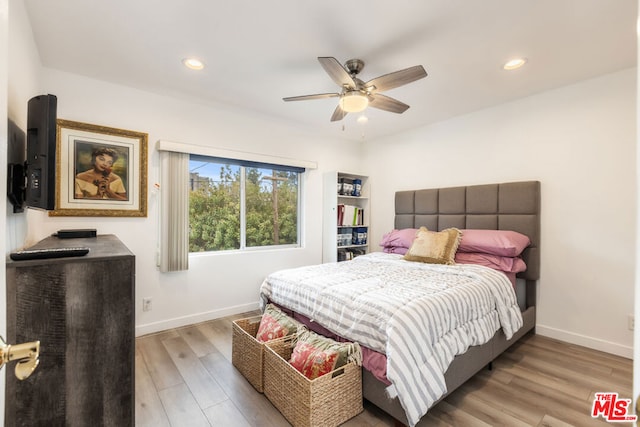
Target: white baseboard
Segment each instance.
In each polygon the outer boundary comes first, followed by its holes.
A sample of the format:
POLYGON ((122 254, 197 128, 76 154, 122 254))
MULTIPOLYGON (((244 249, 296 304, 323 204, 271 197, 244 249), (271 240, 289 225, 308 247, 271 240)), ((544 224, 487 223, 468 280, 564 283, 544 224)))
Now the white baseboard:
POLYGON ((259 303, 255 302, 206 312, 175 318, 135 326, 135 335, 136 337, 179 327, 190 325, 233 315, 247 312, 259 309, 259 303))
POLYGON ((573 344, 578 345, 630 359, 633 359, 633 347, 598 339, 591 337, 537 324, 536 327, 536 334, 544 336, 573 344))

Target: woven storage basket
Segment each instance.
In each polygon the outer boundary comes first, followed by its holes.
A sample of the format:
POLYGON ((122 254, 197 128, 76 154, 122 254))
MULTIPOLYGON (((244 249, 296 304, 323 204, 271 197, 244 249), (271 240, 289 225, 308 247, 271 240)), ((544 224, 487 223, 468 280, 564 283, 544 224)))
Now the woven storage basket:
POLYGON ((294 427, 329 427, 338 426, 363 411, 361 367, 351 363, 319 377, 311 381, 298 371, 288 362, 292 352, 292 337, 286 337, 266 343, 264 353, 264 394, 294 427))
POLYGON ((241 319, 233 321, 232 348, 232 363, 253 386, 259 392, 263 393, 263 365, 264 343, 257 341, 255 338, 260 324, 261 316, 241 319))

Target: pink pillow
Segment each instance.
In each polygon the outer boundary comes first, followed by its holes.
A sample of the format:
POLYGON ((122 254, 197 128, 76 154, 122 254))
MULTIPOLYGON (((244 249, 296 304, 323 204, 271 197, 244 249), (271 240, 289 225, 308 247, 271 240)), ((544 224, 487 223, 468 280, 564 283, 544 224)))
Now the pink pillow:
POLYGON ((483 253, 471 253, 457 252, 455 256, 455 262, 461 264, 472 264, 481 265, 505 272, 512 273, 518 273, 526 270, 526 264, 520 257, 505 257, 483 253))
POLYGON ((418 230, 413 228, 408 228, 406 229, 395 229, 390 232, 385 234, 382 239, 380 246, 384 247, 388 247, 409 248, 413 242, 416 236, 418 230))
POLYGON ((484 230, 466 229, 462 230, 462 239, 458 248, 458 252, 471 252, 492 254, 500 256, 513 257, 519 256, 522 251, 530 244, 530 240, 527 236, 517 232, 508 230, 484 230))

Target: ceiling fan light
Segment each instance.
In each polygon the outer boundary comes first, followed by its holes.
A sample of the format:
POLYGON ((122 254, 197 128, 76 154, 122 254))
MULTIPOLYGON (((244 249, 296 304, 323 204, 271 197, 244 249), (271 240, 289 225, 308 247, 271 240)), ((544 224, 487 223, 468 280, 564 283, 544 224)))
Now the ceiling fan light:
POLYGON ((346 93, 341 97, 340 104, 342 110, 351 113, 359 112, 364 110, 367 108, 369 101, 366 95, 356 91, 346 93))

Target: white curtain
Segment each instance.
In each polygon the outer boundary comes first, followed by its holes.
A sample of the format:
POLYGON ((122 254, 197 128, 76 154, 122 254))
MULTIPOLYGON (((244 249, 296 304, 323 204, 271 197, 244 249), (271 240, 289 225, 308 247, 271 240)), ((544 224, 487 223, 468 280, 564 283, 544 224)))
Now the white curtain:
POLYGON ((159 266, 161 272, 188 270, 189 240, 189 154, 169 151, 160 151, 161 165, 161 186, 160 190, 161 198, 160 221, 160 247, 159 266))

